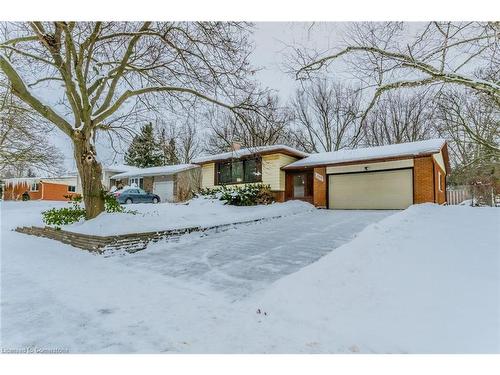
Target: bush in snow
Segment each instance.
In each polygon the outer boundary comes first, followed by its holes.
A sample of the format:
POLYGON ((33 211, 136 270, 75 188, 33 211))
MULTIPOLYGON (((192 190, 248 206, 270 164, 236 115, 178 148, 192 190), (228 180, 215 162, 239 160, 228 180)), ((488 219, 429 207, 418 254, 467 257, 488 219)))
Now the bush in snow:
POLYGON ((235 186, 224 186, 212 189, 208 188, 202 189, 199 194, 199 195, 223 201, 227 204, 239 206, 250 206, 260 204, 269 204, 274 202, 274 198, 271 192, 269 185, 257 184, 251 184, 253 185, 235 186))
MULTIPOLYGON (((71 206, 57 209, 56 207, 42 212, 42 217, 45 224, 50 225, 58 226, 71 224, 76 222, 85 217, 85 210, 81 205, 82 199, 82 195, 76 195, 69 197, 71 206)), ((105 194, 105 211, 109 213, 121 212, 125 212, 124 208, 119 203, 113 194, 105 194)), ((136 213, 133 211, 127 211, 127 213, 136 213)))
POLYGON ((115 195, 107 193, 106 195, 105 193, 105 211, 109 213, 120 212, 124 212, 124 209, 120 204, 116 198, 115 195))
POLYGON ((42 212, 42 217, 45 224, 59 226, 64 225, 71 224, 80 220, 85 217, 85 208, 81 207, 78 201, 71 201, 71 206, 57 209, 58 208, 53 208, 42 212))
POLYGON ((219 199, 220 191, 222 189, 218 188, 203 188, 198 192, 195 194, 198 196, 200 196, 212 199, 219 199))

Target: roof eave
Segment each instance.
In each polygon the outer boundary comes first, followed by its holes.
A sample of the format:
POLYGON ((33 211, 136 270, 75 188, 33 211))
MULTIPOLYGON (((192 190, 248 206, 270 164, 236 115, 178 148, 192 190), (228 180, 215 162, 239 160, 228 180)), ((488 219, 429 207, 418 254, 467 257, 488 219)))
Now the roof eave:
MULTIPOLYGON (((374 158, 358 160, 345 161, 329 163, 321 163, 313 164, 305 166, 297 166, 289 165, 281 167, 282 170, 302 170, 321 167, 337 166, 358 164, 379 162, 399 160, 410 159, 417 157, 421 157, 430 156, 440 152, 446 144, 440 150, 415 154, 406 155, 402 155, 390 157, 374 158)), ((447 159, 446 157, 445 163, 447 159)))
POLYGON ((218 155, 213 155, 214 158, 197 162, 193 161, 192 163, 200 165, 208 164, 217 162, 221 162, 229 160, 247 158, 245 157, 250 157, 254 155, 263 155, 278 154, 282 154, 294 157, 300 159, 307 158, 308 154, 305 155, 299 152, 294 152, 290 150, 286 149, 278 149, 274 150, 258 151, 251 154, 239 156, 235 156, 221 159, 215 157, 218 155))
POLYGON ((175 171, 171 172, 143 173, 134 173, 136 172, 135 170, 133 174, 128 174, 129 172, 124 173, 111 176, 110 179, 117 179, 139 177, 143 177, 164 176, 169 176, 173 175, 192 169, 199 167, 198 165, 193 165, 189 167, 188 167, 175 171))

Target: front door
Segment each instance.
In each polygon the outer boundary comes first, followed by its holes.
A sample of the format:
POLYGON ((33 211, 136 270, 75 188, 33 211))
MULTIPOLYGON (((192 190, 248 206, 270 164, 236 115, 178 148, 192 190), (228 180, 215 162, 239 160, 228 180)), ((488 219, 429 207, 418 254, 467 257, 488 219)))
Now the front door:
POLYGON ((286 200, 303 200, 312 203, 313 201, 313 171, 295 172, 290 172, 286 171, 286 200))

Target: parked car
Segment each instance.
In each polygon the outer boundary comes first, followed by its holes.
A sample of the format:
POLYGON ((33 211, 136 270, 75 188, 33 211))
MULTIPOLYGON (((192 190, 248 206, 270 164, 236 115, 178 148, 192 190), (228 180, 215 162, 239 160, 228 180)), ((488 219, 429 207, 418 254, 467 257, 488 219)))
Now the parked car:
POLYGON ((143 189, 137 188, 129 188, 125 189, 119 190, 112 192, 120 204, 143 203, 153 203, 155 204, 160 202, 160 198, 158 195, 144 191, 143 189))

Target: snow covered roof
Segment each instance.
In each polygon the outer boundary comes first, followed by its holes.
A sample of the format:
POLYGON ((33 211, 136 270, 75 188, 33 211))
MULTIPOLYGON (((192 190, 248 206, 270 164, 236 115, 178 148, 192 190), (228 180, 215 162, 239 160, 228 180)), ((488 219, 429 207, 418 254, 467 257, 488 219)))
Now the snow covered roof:
POLYGON ((444 139, 431 139, 422 141, 364 148, 360 148, 347 150, 342 150, 331 152, 325 152, 312 154, 306 158, 299 160, 284 167, 283 169, 293 169, 305 167, 309 167, 319 165, 327 165, 347 162, 386 158, 405 156, 414 156, 424 154, 438 153, 446 142, 444 139))
POLYGON ((200 164, 212 161, 222 160, 229 159, 238 158, 254 154, 259 154, 266 153, 277 152, 281 151, 287 154, 290 154, 299 157, 305 157, 310 155, 306 153, 285 145, 273 145, 269 146, 259 146, 237 150, 219 154, 205 156, 194 159, 193 162, 200 164))
POLYGON ((65 184, 61 181, 67 180, 71 180, 70 183, 76 182, 76 176, 63 175, 65 176, 49 177, 30 177, 8 178, 3 180, 4 184, 5 184, 6 188, 15 188, 18 186, 26 185, 30 185, 34 183, 38 183, 43 182, 48 183, 65 184))
POLYGON ((154 176, 157 175, 170 175, 178 173, 190 169, 199 167, 198 165, 192 164, 180 164, 176 165, 171 165, 154 167, 144 168, 136 168, 133 170, 123 173, 117 174, 111 177, 111 179, 120 179, 130 177, 154 176))
POLYGON ((111 172, 122 172, 120 173, 132 171, 140 169, 140 168, 123 164, 112 164, 114 165, 107 166, 103 166, 103 170, 111 172))

